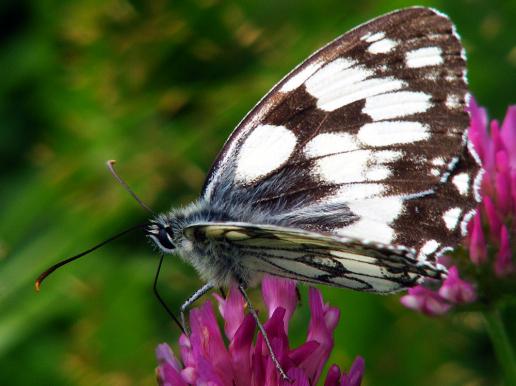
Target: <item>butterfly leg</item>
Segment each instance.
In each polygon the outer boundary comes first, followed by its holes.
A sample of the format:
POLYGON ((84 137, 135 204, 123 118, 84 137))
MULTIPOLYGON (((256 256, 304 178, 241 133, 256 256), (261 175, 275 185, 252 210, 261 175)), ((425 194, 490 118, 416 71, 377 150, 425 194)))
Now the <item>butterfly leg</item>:
POLYGON ((186 331, 183 324, 181 324, 177 318, 169 308, 160 295, 157 287, 158 281, 159 276, 164 258, 164 254, 162 253, 160 257, 160 259, 158 267, 155 276, 153 286, 153 290, 155 295, 160 303, 165 309, 168 314, 178 326, 183 333, 186 333, 186 331))
POLYGON ((259 329, 262 334, 265 343, 268 349, 271 356, 272 361, 283 379, 286 380, 291 380, 286 374, 278 360, 274 352, 264 327, 260 321, 258 315, 251 302, 243 285, 239 285, 239 289, 243 296, 248 306, 250 312, 255 320, 259 329))
POLYGON ((213 284, 208 282, 202 287, 198 290, 184 302, 180 309, 180 314, 181 322, 184 327, 186 332, 187 332, 187 336, 189 334, 189 330, 188 325, 186 322, 185 313, 192 304, 198 299, 204 295, 211 290, 214 286, 213 284))

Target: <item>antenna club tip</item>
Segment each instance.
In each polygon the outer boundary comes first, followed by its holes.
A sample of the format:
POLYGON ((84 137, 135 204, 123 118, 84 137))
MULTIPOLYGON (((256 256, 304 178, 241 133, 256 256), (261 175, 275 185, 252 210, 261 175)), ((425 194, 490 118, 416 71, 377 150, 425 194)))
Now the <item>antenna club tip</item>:
POLYGON ((39 293, 40 291, 41 281, 39 280, 37 280, 34 284, 35 291, 39 293))

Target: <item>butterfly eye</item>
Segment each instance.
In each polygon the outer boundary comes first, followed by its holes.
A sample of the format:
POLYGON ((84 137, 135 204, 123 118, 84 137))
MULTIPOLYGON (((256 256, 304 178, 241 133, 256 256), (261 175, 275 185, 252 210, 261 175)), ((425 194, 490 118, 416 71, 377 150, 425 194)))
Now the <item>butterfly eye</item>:
POLYGON ((158 240, 162 247, 170 250, 175 248, 174 244, 172 242, 172 230, 169 228, 160 228, 158 238, 158 240))

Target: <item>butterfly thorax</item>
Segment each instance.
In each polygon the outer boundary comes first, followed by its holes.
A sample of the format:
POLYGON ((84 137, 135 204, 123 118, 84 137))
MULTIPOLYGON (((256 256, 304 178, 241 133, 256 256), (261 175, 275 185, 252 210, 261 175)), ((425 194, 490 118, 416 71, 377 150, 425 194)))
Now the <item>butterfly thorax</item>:
POLYGON ((162 252, 179 255, 184 261, 194 266, 203 280, 210 282, 217 286, 228 286, 232 283, 242 283, 248 286, 256 284, 259 280, 257 274, 252 274, 246 266, 242 264, 242 260, 238 249, 228 244, 213 242, 205 236, 194 231, 186 232, 193 226, 197 224, 249 222, 256 224, 264 224, 283 225, 281 218, 258 210, 254 211, 246 211, 245 209, 233 207, 229 210, 222 205, 215 205, 203 200, 198 200, 183 208, 174 209, 155 218, 147 229, 147 234, 162 252))

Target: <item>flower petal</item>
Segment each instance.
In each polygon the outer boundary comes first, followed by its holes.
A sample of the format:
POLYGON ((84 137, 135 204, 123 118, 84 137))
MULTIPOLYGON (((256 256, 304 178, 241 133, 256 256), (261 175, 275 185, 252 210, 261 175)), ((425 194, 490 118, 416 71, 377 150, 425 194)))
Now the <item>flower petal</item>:
POLYGON ((160 363, 168 363, 175 369, 179 371, 180 371, 182 367, 178 360, 176 358, 173 352, 168 344, 164 343, 163 344, 159 344, 156 349, 156 356, 159 364, 160 363))
POLYGON ((499 151, 496 155, 498 173, 497 171, 495 178, 496 198, 497 205, 502 213, 508 213, 511 207, 512 202, 511 197, 510 187, 511 183, 509 170, 507 170, 508 162, 508 157, 506 151, 499 151))
POLYGON ((358 356, 353 363, 350 370, 348 374, 344 374, 343 373, 340 386, 360 386, 365 368, 365 362, 362 357, 358 356))
POLYGON ((512 263, 510 241, 509 233, 505 225, 501 227, 500 238, 500 249, 496 258, 495 265, 495 272, 498 277, 501 277, 507 275, 513 271, 513 267, 512 263))
POLYGON ((497 120, 492 120, 490 123, 490 131, 489 133, 491 138, 492 146, 490 152, 494 155, 495 165, 498 166, 496 162, 496 154, 500 152, 506 153, 507 149, 503 140, 501 136, 500 128, 499 124, 497 120))
MULTIPOLYGON (((284 308, 278 307, 274 312, 268 321, 264 325, 267 336, 274 350, 275 355, 286 372, 291 366, 287 355, 288 351, 288 338, 285 332, 283 320, 286 312, 284 308)), ((264 341, 262 334, 259 333, 256 340, 255 348, 253 357, 254 385, 276 385, 278 382, 278 372, 271 359, 269 351, 264 341)))
POLYGON ((175 357, 170 347, 166 344, 160 344, 156 349, 156 354, 159 365, 156 369, 156 374, 159 386, 164 386, 168 385, 172 386, 187 386, 187 383, 183 379, 181 375, 181 366, 179 362, 175 357))
POLYGON ((304 360, 298 367, 302 367, 313 385, 317 383, 325 364, 333 347, 333 332, 337 324, 340 317, 340 312, 337 308, 329 307, 323 303, 322 295, 320 291, 314 288, 309 288, 309 301, 311 313, 311 318, 307 337, 307 341, 314 341, 319 343, 319 346, 313 351, 312 355, 304 360))
POLYGON ((197 381, 198 376, 197 369, 196 367, 187 367, 181 371, 181 375, 183 379, 184 380, 188 383, 191 384, 195 384, 197 381))
POLYGON ((516 218, 516 167, 513 171, 512 169, 510 175, 511 181, 511 192, 512 206, 513 210, 511 214, 513 218, 516 218))
POLYGON ((474 264, 479 265, 485 263, 487 259, 487 246, 485 241, 481 218, 479 213, 477 213, 472 221, 473 225, 470 237, 469 249, 470 259, 474 264))
POLYGON ((403 296, 400 300, 402 304, 408 308, 418 311, 430 316, 442 315, 450 310, 451 306, 447 301, 436 293, 420 285, 409 289, 408 294, 403 296))
MULTIPOLYGON (((271 344, 272 350, 284 370, 288 373, 290 369, 294 368, 291 362, 288 357, 288 341, 284 341, 281 337, 276 336, 269 339, 271 344)), ((270 355, 267 358, 266 377, 267 381, 265 385, 276 386, 281 382, 281 377, 270 355)))
POLYGON ((510 165, 512 169, 516 168, 516 106, 510 106, 507 111, 505 118, 503 122, 500 134, 510 157, 510 165))
POLYGON ((485 196, 483 199, 483 204, 488 223, 489 223, 490 230, 489 234, 492 240, 496 243, 500 242, 499 234, 502 223, 498 214, 495 206, 493 202, 489 196, 485 196))
POLYGON ((470 303, 476 300, 476 293, 474 287, 469 283, 459 278, 459 273, 457 267, 453 266, 448 269, 448 276, 442 285, 438 292, 441 297, 453 303, 459 304, 470 303))
POLYGON ((295 366, 299 366, 303 361, 307 360, 320 345, 318 342, 312 340, 304 343, 299 347, 291 351, 289 355, 290 359, 293 361, 295 366))
POLYGON ((487 113, 485 109, 479 107, 474 98, 470 98, 469 109, 471 118, 470 121, 470 128, 468 132, 468 136, 479 156, 485 164, 485 158, 487 151, 486 145, 490 143, 490 139, 487 132, 487 113))
POLYGON ((279 307, 285 308, 284 324, 285 332, 288 333, 288 324, 298 302, 298 298, 296 286, 296 282, 288 279, 279 278, 269 275, 265 275, 262 281, 262 293, 268 312, 269 317, 271 317, 275 310, 279 307))
POLYGON ((197 364, 197 370, 198 376, 196 382, 197 385, 216 386, 232 386, 231 379, 223 379, 223 374, 220 373, 216 367, 216 364, 204 357, 199 357, 197 364))
POLYGON ((193 366, 195 365, 195 361, 194 356, 192 350, 192 346, 189 337, 184 334, 181 334, 179 339, 180 351, 182 360, 186 368, 187 367, 193 366))
POLYGON ((282 380, 280 384, 283 386, 308 386, 312 385, 310 384, 308 379, 302 370, 298 368, 293 368, 288 371, 287 376, 288 376, 290 380, 282 380))
POLYGON ((192 332, 190 336, 190 340, 192 347, 193 356, 199 372, 199 377, 208 375, 215 371, 220 378, 224 380, 224 383, 230 385, 233 378, 230 356, 225 346, 213 311, 211 302, 207 300, 201 307, 191 310, 190 315, 190 319, 192 332), (204 362, 202 369, 199 365, 204 362))
POLYGON ((234 335, 234 337, 230 344, 229 350, 231 357, 233 369, 235 376, 235 385, 244 385, 249 382, 252 378, 253 371, 256 372, 260 370, 259 368, 252 369, 251 366, 252 353, 251 351, 256 327, 256 323, 252 315, 248 314, 234 335))
POLYGON ((232 286, 229 291, 228 295, 226 299, 215 293, 214 295, 219 305, 219 311, 225 322, 224 327, 227 338, 231 340, 244 319, 245 300, 236 286, 232 286))
POLYGON ((340 368, 335 364, 333 364, 328 371, 328 373, 325 381, 324 386, 339 386, 340 382, 341 375, 340 368))

